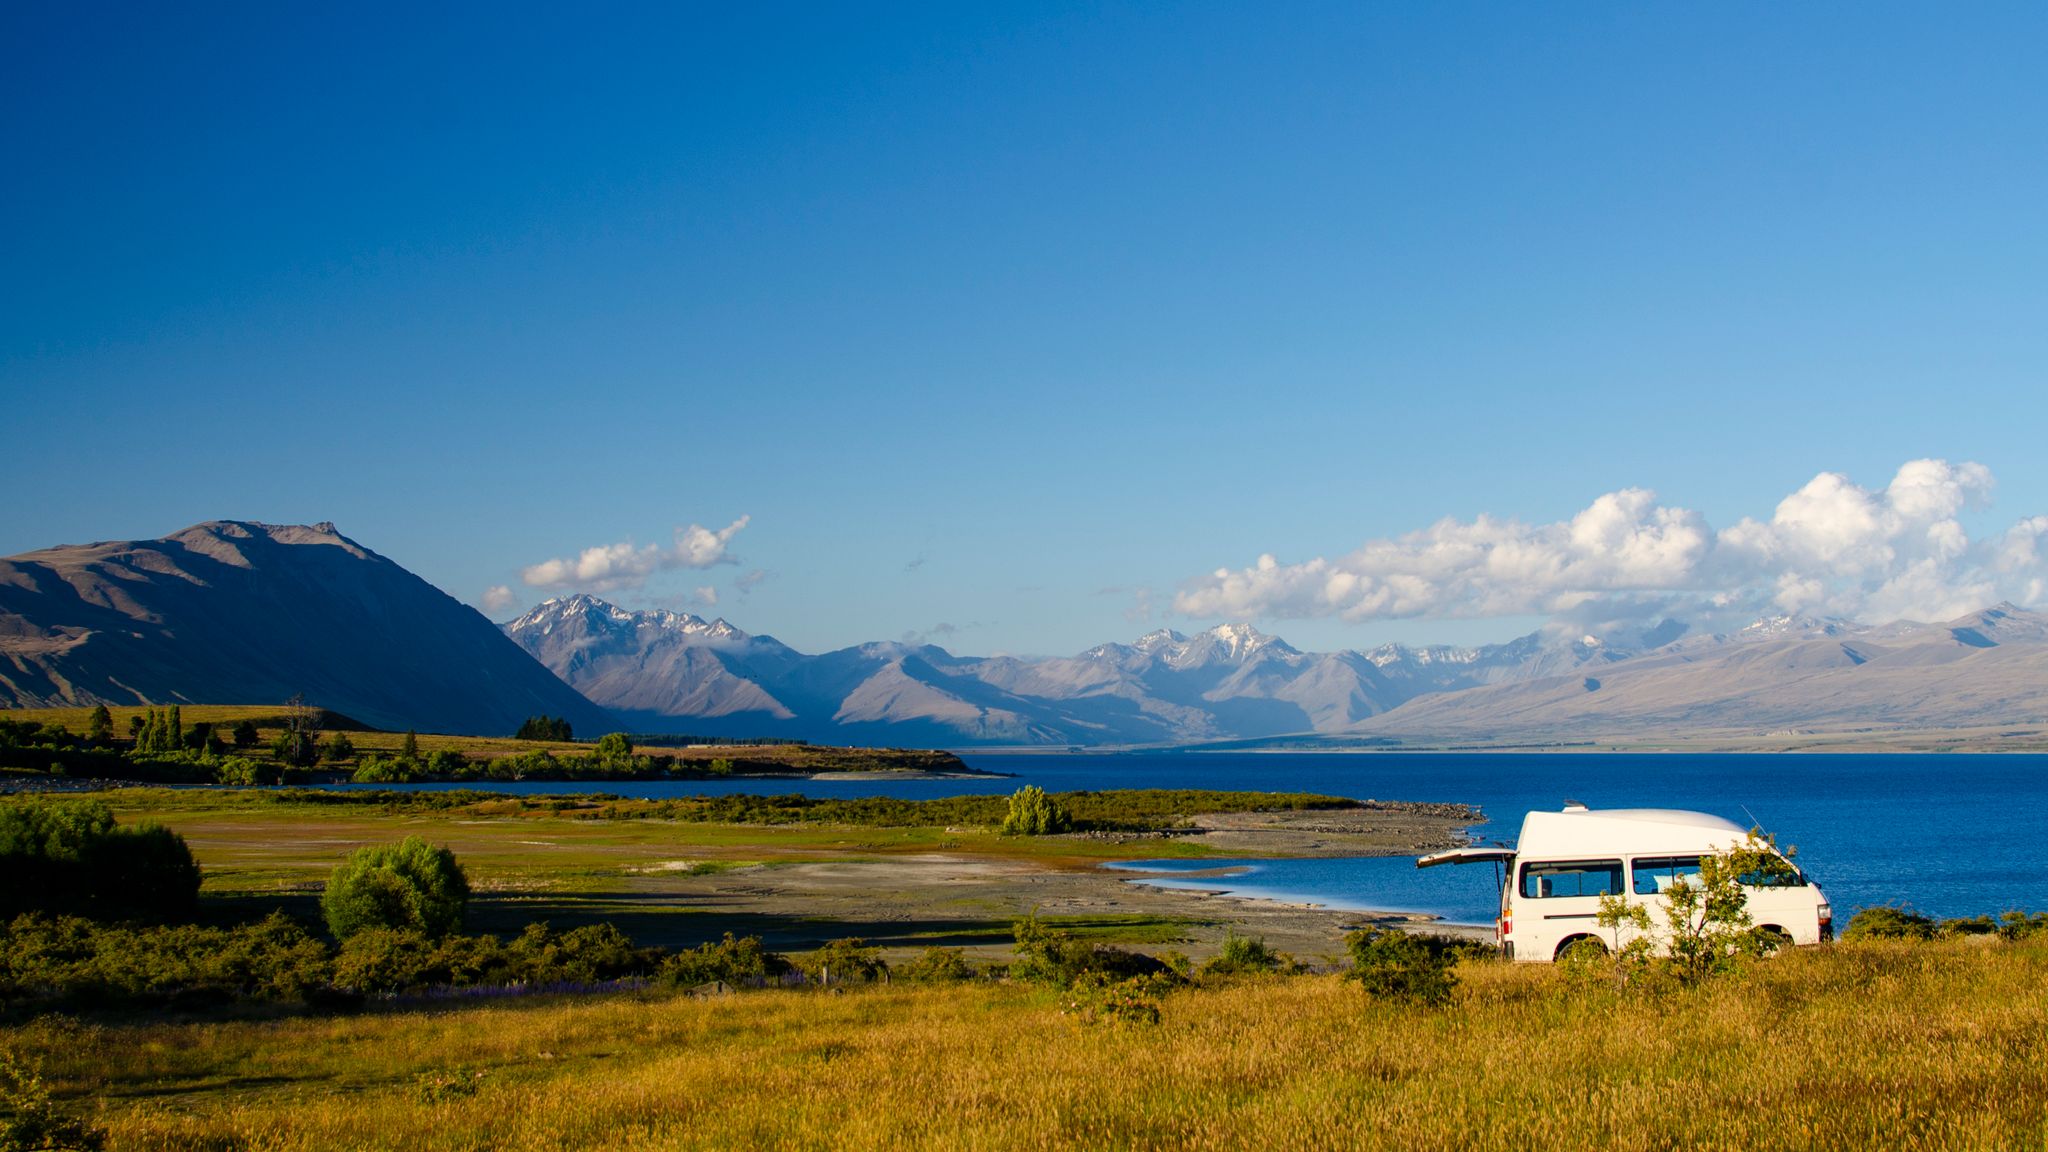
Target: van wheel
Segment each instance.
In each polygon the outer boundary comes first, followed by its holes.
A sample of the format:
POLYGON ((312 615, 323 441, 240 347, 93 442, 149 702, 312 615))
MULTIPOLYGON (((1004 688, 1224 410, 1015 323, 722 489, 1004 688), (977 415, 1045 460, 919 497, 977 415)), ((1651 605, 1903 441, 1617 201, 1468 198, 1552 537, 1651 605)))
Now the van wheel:
POLYGON ((1790 949, 1793 945, 1793 940, 1788 932, 1776 925, 1764 925, 1753 930, 1753 937, 1758 955, 1773 956, 1790 949))
POLYGON ((1608 955, 1608 949, 1604 942, 1596 937, 1583 935, 1569 938, 1560 944, 1554 958, 1558 963, 1575 964, 1585 964, 1599 962, 1608 955))

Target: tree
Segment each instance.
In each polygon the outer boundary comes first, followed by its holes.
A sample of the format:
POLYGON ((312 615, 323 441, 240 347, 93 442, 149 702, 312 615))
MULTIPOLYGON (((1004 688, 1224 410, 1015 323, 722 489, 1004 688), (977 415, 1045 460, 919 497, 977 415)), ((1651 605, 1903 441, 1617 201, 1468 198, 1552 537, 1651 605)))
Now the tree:
POLYGON ((332 763, 338 763, 349 759, 355 755, 355 749, 352 742, 345 733, 337 732, 332 734, 322 746, 321 753, 323 758, 332 763))
POLYGON ((543 714, 528 717, 516 733, 516 738, 523 740, 568 742, 573 740, 572 728, 568 720, 543 714))
POLYGON ((428 936, 442 936, 459 926, 470 891, 466 877, 452 852, 413 835, 398 844, 374 845, 359 849, 332 872, 322 897, 322 909, 330 932, 340 940, 370 928, 414 929, 428 936))
POLYGON ((1668 969, 1683 983, 1695 983, 1733 967, 1741 957, 1761 954, 1773 945, 1754 930, 1747 905, 1747 888, 1782 884, 1798 876, 1789 859, 1792 849, 1780 854, 1773 839, 1752 830, 1742 844, 1701 858, 1697 879, 1679 875, 1663 893, 1662 928, 1655 928, 1649 910, 1616 893, 1602 897, 1596 922, 1614 933, 1617 984, 1626 984, 1630 970, 1642 967, 1661 943, 1668 969))
POLYGON ((320 710, 309 705, 301 694, 296 694, 286 702, 283 729, 273 744, 273 749, 279 759, 298 767, 309 767, 318 759, 318 739, 322 726, 322 715, 320 710))
POLYGON ((104 703, 95 706, 89 717, 86 736, 92 744, 102 746, 111 743, 113 736, 113 727, 110 712, 104 703))
POLYGON ((399 754, 400 758, 407 760, 419 760, 419 750, 416 732, 409 728, 404 734, 399 754))
POLYGON ((1028 785, 1020 789, 1009 798, 1008 810, 999 830, 1002 835, 1042 835, 1069 831, 1073 825, 1070 814, 1051 799, 1043 789, 1034 785, 1028 785))
POLYGON ((180 918, 194 911, 200 879, 199 869, 182 837, 159 826, 117 827, 110 809, 102 802, 30 798, 0 807, 0 875, 7 879, 0 887, 0 919, 31 911, 90 917, 180 918))
POLYGON ((235 747, 239 749, 245 749, 253 747, 260 741, 260 733, 253 721, 246 718, 235 725, 232 731, 232 740, 235 747))
POLYGON ((601 762, 611 763, 627 760, 632 754, 634 747, 625 733, 615 732, 606 735, 597 742, 596 753, 601 762))

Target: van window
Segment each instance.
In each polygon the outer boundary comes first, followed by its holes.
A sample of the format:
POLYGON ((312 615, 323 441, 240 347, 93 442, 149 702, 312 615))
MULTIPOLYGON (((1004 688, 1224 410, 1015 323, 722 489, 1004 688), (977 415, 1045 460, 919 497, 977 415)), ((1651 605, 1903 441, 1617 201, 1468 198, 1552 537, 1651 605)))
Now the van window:
POLYGON ((1637 859, 1631 865, 1633 893, 1640 895, 1657 895, 1669 889, 1675 881, 1682 878, 1695 889, 1701 887, 1700 856, 1637 859))
POLYGON ((1614 894, 1620 890, 1622 879, 1622 866, 1620 860, 1529 863, 1521 871, 1520 894, 1526 898, 1600 896, 1614 894))
POLYGON ((1794 865, 1780 857, 1767 858, 1762 869, 1744 874, 1738 879, 1742 885, 1754 888, 1794 888, 1807 886, 1808 881, 1794 865))

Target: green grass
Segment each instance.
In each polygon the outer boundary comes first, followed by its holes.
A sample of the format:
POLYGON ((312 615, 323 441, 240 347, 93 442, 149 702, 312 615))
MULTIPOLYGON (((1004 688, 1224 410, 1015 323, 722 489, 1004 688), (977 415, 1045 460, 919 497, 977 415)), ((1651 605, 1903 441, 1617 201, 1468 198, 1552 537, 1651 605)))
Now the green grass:
POLYGON ((1338 977, 1265 978, 1168 994, 1158 1026, 1093 1024, 1055 995, 1020 985, 889 986, 837 995, 768 991, 710 1000, 647 994, 274 1020, 101 1023, 52 1020, 0 1033, 0 1043, 41 1063, 62 1102, 108 1127, 116 1148, 837 1148, 1800 1148, 1987 1149, 2042 1147, 2048 1120, 2048 947, 1936 943, 1845 945, 1784 956, 1697 989, 1638 996, 1573 985, 1552 968, 1466 963, 1453 1004, 1441 1011, 1372 1001, 1338 977))

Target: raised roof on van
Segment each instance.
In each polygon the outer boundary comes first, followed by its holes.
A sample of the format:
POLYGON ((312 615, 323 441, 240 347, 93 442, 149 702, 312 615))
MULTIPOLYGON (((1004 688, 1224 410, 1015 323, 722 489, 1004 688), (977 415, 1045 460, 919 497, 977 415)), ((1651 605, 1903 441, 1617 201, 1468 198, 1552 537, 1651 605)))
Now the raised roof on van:
POLYGON ((1666 809, 1625 809, 1593 810, 1570 806, 1562 812, 1528 812, 1515 850, 1521 858, 1593 855, 1721 851, 1744 841, 1748 829, 1724 818, 1701 812, 1666 809))

